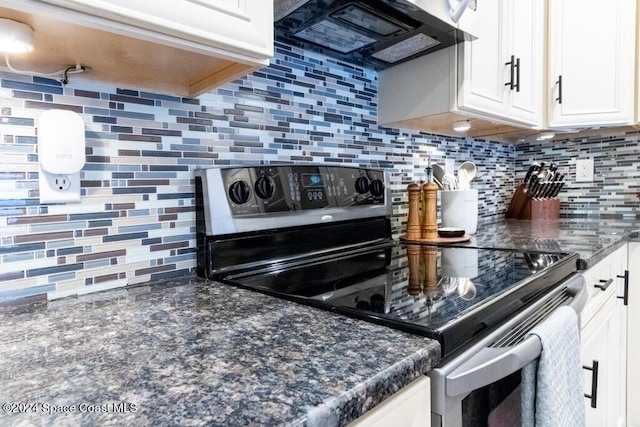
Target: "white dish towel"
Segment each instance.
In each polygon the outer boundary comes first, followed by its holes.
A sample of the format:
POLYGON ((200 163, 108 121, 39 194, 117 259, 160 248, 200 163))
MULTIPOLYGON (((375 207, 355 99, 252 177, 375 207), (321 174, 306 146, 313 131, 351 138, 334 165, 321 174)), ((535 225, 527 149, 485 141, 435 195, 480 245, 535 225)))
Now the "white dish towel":
POLYGON ((542 352, 540 358, 528 364, 522 369, 521 398, 521 411, 522 427, 581 427, 585 425, 585 409, 582 370, 580 359, 580 351, 578 317, 574 310, 566 305, 555 310, 549 318, 529 332, 538 336, 542 343, 542 352))

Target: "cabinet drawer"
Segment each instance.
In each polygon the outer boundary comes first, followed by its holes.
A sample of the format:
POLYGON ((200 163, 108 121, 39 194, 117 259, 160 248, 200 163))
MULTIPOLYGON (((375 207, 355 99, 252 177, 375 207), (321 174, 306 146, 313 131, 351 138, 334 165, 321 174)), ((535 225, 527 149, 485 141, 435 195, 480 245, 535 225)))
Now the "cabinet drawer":
POLYGON ((581 325, 584 329, 584 326, 610 298, 616 298, 623 295, 624 291, 624 272, 627 258, 626 245, 617 249, 595 265, 582 273, 586 282, 589 299, 581 315, 581 325))

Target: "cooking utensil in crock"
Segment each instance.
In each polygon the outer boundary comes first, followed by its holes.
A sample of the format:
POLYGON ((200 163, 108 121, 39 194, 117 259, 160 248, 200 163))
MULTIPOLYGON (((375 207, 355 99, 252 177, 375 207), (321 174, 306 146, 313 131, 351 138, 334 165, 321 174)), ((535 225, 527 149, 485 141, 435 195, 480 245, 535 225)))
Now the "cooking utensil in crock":
POLYGON ((458 188, 461 190, 470 190, 470 183, 476 176, 477 172, 477 168, 474 162, 469 161, 465 161, 459 166, 458 173, 458 188))
POLYGON ((432 165, 432 176, 436 184, 439 185, 440 189, 443 189, 443 181, 445 174, 445 169, 439 164, 435 163, 433 164, 432 165))

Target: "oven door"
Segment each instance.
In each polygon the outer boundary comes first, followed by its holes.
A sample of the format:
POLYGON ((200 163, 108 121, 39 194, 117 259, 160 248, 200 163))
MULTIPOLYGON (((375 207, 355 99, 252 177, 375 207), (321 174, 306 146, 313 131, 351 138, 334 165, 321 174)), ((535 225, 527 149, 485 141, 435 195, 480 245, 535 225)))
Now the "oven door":
POLYGON ((520 374, 523 367, 540 356, 542 346, 538 336, 528 334, 533 327, 547 319, 555 309, 561 306, 570 305, 579 315, 587 299, 585 280, 581 275, 576 273, 534 304, 471 346, 459 351, 445 360, 435 369, 427 375, 431 378, 432 406, 432 427, 480 426, 488 425, 488 419, 491 412, 507 399, 520 383, 520 374))

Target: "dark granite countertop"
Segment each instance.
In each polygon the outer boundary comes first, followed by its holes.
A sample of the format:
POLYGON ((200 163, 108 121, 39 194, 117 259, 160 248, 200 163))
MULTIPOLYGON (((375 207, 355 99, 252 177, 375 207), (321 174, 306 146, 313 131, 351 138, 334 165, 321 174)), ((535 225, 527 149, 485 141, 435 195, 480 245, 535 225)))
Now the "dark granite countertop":
MULTIPOLYGON (((436 341, 199 278, 191 277, 167 280, 163 282, 54 301, 0 308, 0 403, 27 404, 11 408, 25 413, 0 412, 1 425, 345 425, 438 364, 440 349, 436 341), (46 415, 44 410, 58 410, 46 415)), ((562 219, 555 221, 507 220, 480 224, 469 245, 494 248, 578 252, 582 268, 588 268, 622 245, 629 231, 639 228, 638 221, 562 219)))
POLYGON ((634 220, 626 220, 579 218, 563 218, 556 220, 517 220, 513 219, 484 223, 479 223, 477 232, 472 238, 469 244, 476 246, 509 249, 534 250, 556 252, 577 252, 580 257, 578 264, 579 269, 584 270, 589 268, 624 244, 629 232, 640 228, 640 221, 634 220))
POLYGON ((191 277, 168 280, 161 284, 133 287, 60 300, 0 309, 0 403, 24 404, 28 406, 2 407, 0 422, 3 426, 50 425, 239 425, 344 425, 428 371, 439 362, 440 348, 436 341, 214 282, 191 277), (7 409, 21 411, 25 413, 8 413, 7 409), (54 409, 51 415, 42 412, 54 409))

